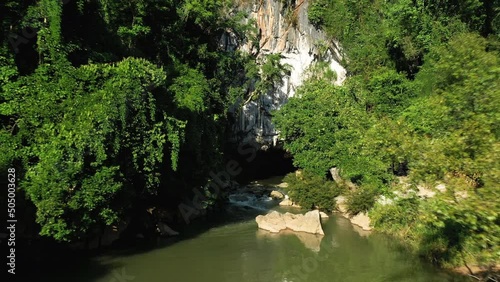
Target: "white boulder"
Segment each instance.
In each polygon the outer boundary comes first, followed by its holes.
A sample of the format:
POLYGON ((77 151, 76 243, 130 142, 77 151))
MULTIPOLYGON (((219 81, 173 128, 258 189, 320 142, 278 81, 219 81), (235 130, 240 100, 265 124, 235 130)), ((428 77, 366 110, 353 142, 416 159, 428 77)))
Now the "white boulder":
POLYGON ((370 227, 371 221, 367 214, 366 214, 362 212, 350 218, 351 223, 356 225, 362 228, 363 230, 368 231, 372 230, 372 229, 371 225, 370 227))
POLYGON ((305 215, 288 213, 282 214, 276 211, 272 211, 266 215, 260 215, 256 217, 256 221, 260 229, 267 230, 271 232, 279 232, 282 230, 289 229, 293 231, 300 232, 304 232, 314 234, 319 234, 324 235, 320 220, 320 215, 318 210, 314 210, 306 213, 305 215))
POLYGON ((259 227, 259 228, 272 232, 279 232, 282 230, 286 229, 286 225, 280 213, 276 211, 272 211, 264 216, 260 215, 256 217, 256 221, 259 227))
POLYGON ((270 197, 274 199, 283 199, 285 197, 281 192, 274 190, 270 193, 270 197))

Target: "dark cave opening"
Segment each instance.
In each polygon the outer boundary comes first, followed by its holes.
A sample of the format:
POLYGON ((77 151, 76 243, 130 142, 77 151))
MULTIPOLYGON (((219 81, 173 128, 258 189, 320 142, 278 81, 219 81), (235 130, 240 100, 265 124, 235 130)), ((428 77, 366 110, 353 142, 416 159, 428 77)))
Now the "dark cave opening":
POLYGON ((273 147, 266 150, 256 150, 254 157, 240 154, 237 149, 233 148, 226 150, 226 158, 229 160, 233 160, 237 161, 241 168, 241 172, 233 179, 242 184, 249 182, 249 181, 260 180, 276 176, 283 176, 298 169, 293 164, 293 158, 291 154, 279 147, 273 147))

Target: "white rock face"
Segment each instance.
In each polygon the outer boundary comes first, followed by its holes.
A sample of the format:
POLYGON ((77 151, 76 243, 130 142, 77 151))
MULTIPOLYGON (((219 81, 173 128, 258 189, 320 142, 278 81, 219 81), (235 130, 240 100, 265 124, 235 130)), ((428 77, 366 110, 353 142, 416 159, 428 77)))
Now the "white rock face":
POLYGON ((286 195, 284 200, 279 203, 280 206, 287 206, 300 208, 301 206, 296 204, 291 200, 288 198, 288 195, 286 195))
POLYGON ((339 196, 335 198, 336 206, 338 211, 342 213, 347 213, 347 201, 346 197, 342 196, 339 196))
POLYGON ((431 198, 435 196, 436 194, 436 192, 431 189, 426 187, 427 186, 421 185, 417 185, 417 190, 418 188, 417 195, 418 196, 422 198, 431 198))
POLYGON ((276 211, 273 211, 264 216, 260 215, 256 217, 256 221, 259 227, 260 228, 272 232, 276 233, 281 231, 282 230, 286 229, 286 224, 282 217, 280 213, 276 211))
POLYGON ((329 62, 330 69, 336 73, 337 77, 335 84, 339 85, 346 79, 346 70, 337 62, 341 58, 337 42, 328 42, 331 47, 323 54, 319 54, 318 44, 326 41, 326 35, 310 24, 307 15, 309 0, 296 0, 293 7, 294 21, 287 14, 287 8, 283 9, 284 1, 276 0, 254 0, 253 4, 243 4, 238 8, 249 13, 249 18, 255 20, 259 33, 259 49, 255 49, 250 43, 237 47, 237 41, 225 37, 222 44, 227 50, 236 48, 254 54, 259 58, 269 54, 281 54, 281 64, 288 64, 291 68, 290 74, 284 77, 280 87, 273 92, 263 95, 255 101, 250 101, 241 108, 233 107, 231 110, 238 120, 233 126, 233 142, 245 142, 256 141, 266 147, 275 146, 278 140, 278 134, 271 120, 271 112, 278 109, 287 102, 289 98, 294 96, 298 86, 302 85, 307 76, 308 68, 321 56, 329 62))
POLYGON ((282 230, 289 229, 293 231, 300 232, 304 232, 314 234, 318 234, 325 235, 321 226, 320 215, 318 210, 314 210, 306 213, 305 215, 288 213, 282 214, 276 211, 272 211, 266 215, 260 215, 256 217, 256 221, 260 229, 268 230, 268 231, 276 233, 282 230))
POLYGON ((335 198, 337 210, 341 213, 342 216, 350 220, 351 223, 360 227, 365 231, 371 231, 372 227, 370 226, 371 222, 370 218, 367 214, 362 212, 352 216, 347 212, 347 201, 346 197, 342 196, 339 196, 335 198))
POLYGON ((308 212, 304 215, 298 214, 286 213, 282 216, 288 229, 299 232, 303 232, 315 234, 319 234, 324 235, 321 225, 320 219, 320 215, 318 210, 315 210, 308 212))
POLYGON ((325 213, 324 212, 320 212, 320 216, 322 219, 326 219, 330 217, 325 213))
POLYGON ((287 188, 289 186, 288 183, 283 182, 279 184, 278 183, 277 187, 282 188, 287 188))
POLYGON ((378 196, 377 203, 378 203, 383 206, 388 205, 389 205, 393 204, 393 200, 383 195, 382 194, 379 198, 378 196))
POLYGON ((446 185, 441 183, 442 184, 439 184, 435 187, 438 191, 442 193, 446 192, 447 188, 446 190, 446 185))
POLYGON ((371 221, 367 214, 363 213, 360 213, 350 218, 351 223, 356 225, 360 227, 364 230, 367 231, 371 231, 372 229, 371 225, 370 227, 371 221))
POLYGON ((284 197, 283 193, 279 192, 280 191, 273 190, 270 195, 271 198, 276 199, 283 199, 285 196, 284 197))

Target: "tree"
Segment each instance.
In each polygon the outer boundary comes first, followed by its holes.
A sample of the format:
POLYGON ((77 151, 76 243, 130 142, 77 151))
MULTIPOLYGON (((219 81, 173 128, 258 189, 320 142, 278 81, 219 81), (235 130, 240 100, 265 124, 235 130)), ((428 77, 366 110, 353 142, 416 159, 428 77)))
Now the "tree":
POLYGON ((345 167, 345 172, 350 178, 356 174, 348 163, 355 162, 352 157, 357 149, 361 132, 368 127, 368 119, 363 107, 350 94, 346 88, 339 88, 328 82, 319 80, 308 83, 298 89, 296 97, 291 98, 275 115, 274 121, 280 132, 280 136, 285 140, 285 149, 289 150, 294 156, 294 164, 318 175, 325 175, 330 167, 338 166, 345 167))
POLYGON ((146 61, 138 59, 128 59, 115 65, 88 65, 73 69, 59 70, 43 65, 31 76, 23 78, 14 93, 7 93, 8 102, 3 104, 3 109, 10 109, 17 118, 16 125, 18 131, 15 136, 24 146, 21 157, 27 169, 23 187, 37 208, 37 221, 42 227, 41 234, 52 236, 60 241, 81 238, 94 228, 115 222, 134 197, 144 194, 157 194, 160 173, 163 169, 164 155, 168 147, 172 169, 176 169, 180 144, 182 140, 184 123, 171 117, 156 106, 155 96, 166 80, 164 72, 146 61), (55 76, 47 80, 48 74, 55 71, 55 76))
POLYGON ((500 115, 497 105, 500 101, 500 93, 495 85, 500 75, 498 69, 499 61, 497 52, 487 52, 487 41, 474 34, 464 34, 457 37, 447 45, 430 54, 427 61, 418 77, 418 81, 428 96, 411 106, 404 114, 405 118, 411 125, 422 133, 426 134, 423 158, 414 164, 414 173, 430 174, 433 169, 438 177, 442 177, 444 172, 454 171, 466 174, 475 179, 487 170, 476 162, 489 153, 500 136, 500 129, 498 123, 500 115), (443 162, 430 162, 428 158, 440 158, 443 162), (439 115, 440 119, 431 119, 439 115))
POLYGON ((243 94, 237 91, 248 58, 240 53, 221 49, 219 43, 220 36, 229 31, 242 36, 250 26, 230 17, 232 2, 214 1, 155 1, 145 0, 123 3, 115 0, 77 1, 37 0, 30 4, 2 2, 0 22, 5 31, 0 39, 0 115, 1 167, 17 166, 25 192, 37 208, 37 219, 42 228, 42 234, 61 240, 83 239, 91 232, 126 216, 126 212, 153 203, 173 207, 196 186, 206 184, 210 172, 221 164, 228 105, 243 94), (7 33, 27 26, 38 30, 29 41, 18 50, 10 49, 7 33))

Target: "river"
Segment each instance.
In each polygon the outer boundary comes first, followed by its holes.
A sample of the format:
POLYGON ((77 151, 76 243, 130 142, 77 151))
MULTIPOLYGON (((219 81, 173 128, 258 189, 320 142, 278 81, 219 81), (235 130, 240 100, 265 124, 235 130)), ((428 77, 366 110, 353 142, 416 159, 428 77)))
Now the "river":
MULTIPOLYGON (((226 211, 209 219, 190 223, 177 238, 159 240, 154 248, 136 248, 124 251, 112 251, 94 258, 91 262, 79 267, 74 267, 69 271, 61 270, 53 281, 70 281, 121 282, 130 281, 143 282, 194 282, 198 281, 211 282, 290 282, 307 281, 322 282, 401 281, 416 282, 471 281, 463 277, 448 273, 424 262, 404 249, 398 242, 384 235, 364 232, 339 215, 332 215, 322 222, 325 236, 287 232, 283 234, 274 234, 258 229, 254 219, 256 215, 267 213, 263 208, 272 206, 274 202, 265 200, 255 209, 241 202, 228 205, 226 211)), ((274 207, 279 210, 284 208, 274 207)))

